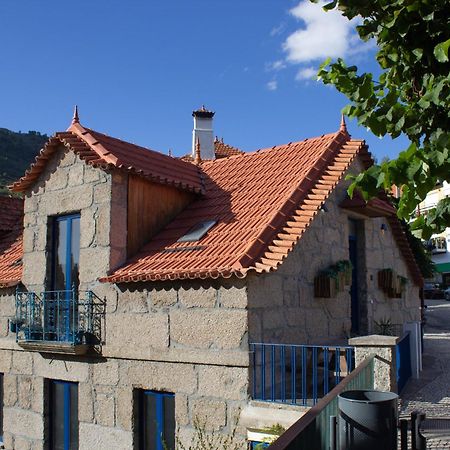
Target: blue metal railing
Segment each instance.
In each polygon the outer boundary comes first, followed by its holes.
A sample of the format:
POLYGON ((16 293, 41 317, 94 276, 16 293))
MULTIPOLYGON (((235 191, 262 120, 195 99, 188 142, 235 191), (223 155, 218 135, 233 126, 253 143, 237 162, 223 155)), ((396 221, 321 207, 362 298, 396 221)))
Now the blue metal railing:
POLYGON ((252 356, 252 398, 256 400, 303 405, 308 406, 316 404, 319 398, 324 396, 339 383, 344 377, 350 373, 354 366, 354 348, 347 346, 286 345, 278 344, 252 343, 250 349, 252 356))
POLYGON ((101 337, 101 323, 104 305, 95 295, 92 291, 79 291, 73 290, 47 291, 37 294, 33 292, 16 292, 16 340, 30 342, 51 342, 68 343, 73 345, 86 344, 94 345, 100 343, 101 337))
POLYGON ((396 346, 396 367, 397 389, 398 393, 401 393, 407 382, 412 375, 411 362, 410 339, 410 333, 408 330, 403 336, 396 346))

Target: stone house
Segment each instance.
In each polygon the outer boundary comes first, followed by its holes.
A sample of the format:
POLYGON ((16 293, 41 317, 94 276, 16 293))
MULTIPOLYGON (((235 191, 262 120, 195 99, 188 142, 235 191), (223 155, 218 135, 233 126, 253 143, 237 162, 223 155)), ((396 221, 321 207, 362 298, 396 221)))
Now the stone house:
POLYGON ((52 136, 24 176, 10 187, 24 199, 0 198, 0 335, 1 429, 6 449, 122 449, 161 448, 160 435, 173 447, 175 431, 185 445, 193 435, 196 417, 208 428, 227 435, 248 403, 251 389, 250 342, 306 344, 345 343, 350 334, 374 332, 375 323, 387 317, 396 325, 419 319, 419 290, 422 280, 400 224, 387 201, 377 199, 367 203, 356 197, 348 199, 346 173, 356 173, 373 163, 364 141, 351 139, 343 122, 337 132, 246 154, 212 137, 212 113, 203 108, 194 112, 193 155, 180 159, 130 144, 81 126, 76 113, 68 130, 52 136), (317 275, 339 261, 353 262, 351 288, 326 293, 317 289, 317 275), (388 269, 408 280, 395 299, 379 286, 379 272, 388 269))

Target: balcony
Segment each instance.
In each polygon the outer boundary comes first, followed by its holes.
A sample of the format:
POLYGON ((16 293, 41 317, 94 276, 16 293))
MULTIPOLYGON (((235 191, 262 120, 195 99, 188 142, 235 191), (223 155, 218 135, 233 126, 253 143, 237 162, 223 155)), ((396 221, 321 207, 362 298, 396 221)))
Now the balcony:
POLYGON ((38 294, 34 292, 16 292, 16 315, 14 326, 16 333, 16 341, 24 349, 46 353, 60 353, 78 355, 82 355, 95 350, 102 342, 102 323, 104 318, 105 304, 91 291, 78 291, 74 289, 67 291, 46 291, 38 294))

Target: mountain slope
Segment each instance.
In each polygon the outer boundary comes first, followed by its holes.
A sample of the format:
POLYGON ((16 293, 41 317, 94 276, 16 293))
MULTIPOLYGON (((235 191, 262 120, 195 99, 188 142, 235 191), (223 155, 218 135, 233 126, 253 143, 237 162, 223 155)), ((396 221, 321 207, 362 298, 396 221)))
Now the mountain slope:
POLYGON ((0 128, 0 192, 6 192, 6 186, 17 179, 21 177, 32 162, 39 151, 47 140, 48 136, 35 131, 29 131, 28 133, 14 132, 4 128, 0 128))

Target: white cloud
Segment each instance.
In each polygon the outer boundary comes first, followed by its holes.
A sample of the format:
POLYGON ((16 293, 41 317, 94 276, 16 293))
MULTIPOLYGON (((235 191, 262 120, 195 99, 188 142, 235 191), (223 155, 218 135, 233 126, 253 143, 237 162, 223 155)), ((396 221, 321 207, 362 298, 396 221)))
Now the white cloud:
POLYGON ((267 63, 266 66, 266 71, 278 71, 283 69, 286 67, 286 63, 282 60, 278 60, 271 63, 267 63))
POLYGON ((306 68, 301 68, 297 73, 295 79, 299 81, 307 80, 311 80, 314 79, 318 71, 319 70, 313 67, 304 67, 306 68))
POLYGON ((267 89, 271 91, 275 91, 277 89, 278 85, 277 81, 275 80, 270 80, 266 85, 267 89))
POLYGON ((328 57, 336 58, 345 56, 363 51, 367 46, 356 37, 355 25, 359 22, 356 18, 350 21, 346 18, 337 9, 326 12, 321 7, 327 2, 323 0, 316 4, 312 3, 308 0, 301 0, 297 6, 290 10, 290 14, 299 20, 303 22, 303 26, 288 36, 283 44, 283 48, 286 53, 286 60, 292 63, 302 64, 321 61, 328 57))
POLYGON ((285 27, 285 23, 282 23, 277 26, 273 28, 272 29, 270 32, 270 36, 273 37, 280 34, 284 31, 285 27))

